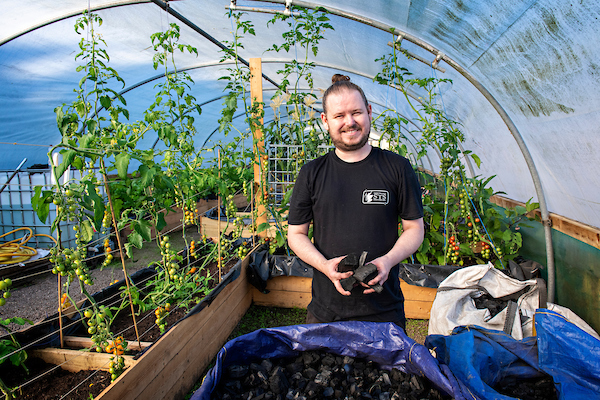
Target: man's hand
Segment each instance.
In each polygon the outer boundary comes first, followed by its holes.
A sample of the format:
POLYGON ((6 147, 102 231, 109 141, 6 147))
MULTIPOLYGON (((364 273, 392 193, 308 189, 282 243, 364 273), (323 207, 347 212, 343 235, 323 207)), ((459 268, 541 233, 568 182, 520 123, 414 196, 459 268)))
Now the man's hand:
POLYGON ((384 282, 388 280, 390 269, 396 264, 389 265, 385 256, 382 256, 370 262, 376 266, 378 273, 376 277, 375 277, 366 284, 361 282, 362 285, 368 289, 363 291, 363 294, 368 294, 373 293, 376 291, 368 286, 379 284, 383 286, 384 282))
POLYGON ((341 284, 340 280, 350 277, 353 273, 352 271, 344 272, 345 273, 338 272, 338 263, 346 256, 342 256, 331 259, 325 261, 318 269, 323 273, 331 280, 338 292, 346 296, 350 296, 351 292, 344 289, 341 284))

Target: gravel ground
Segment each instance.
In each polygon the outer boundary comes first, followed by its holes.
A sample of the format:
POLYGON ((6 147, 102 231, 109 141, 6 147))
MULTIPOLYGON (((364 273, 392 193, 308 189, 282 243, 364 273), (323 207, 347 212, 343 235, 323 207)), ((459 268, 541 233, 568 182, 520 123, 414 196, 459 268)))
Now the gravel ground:
MULTIPOLYGON (((0 309, 0 319, 15 317, 26 318, 36 323, 57 312, 58 308, 58 277, 50 272, 35 276, 29 284, 11 289, 11 296, 0 309)), ((109 286, 113 281, 123 279, 123 270, 120 262, 113 262, 110 266, 102 270, 98 268, 90 271, 94 285, 86 286, 86 290, 91 294, 95 293, 109 286)), ((83 300, 84 296, 80 291, 79 285, 75 281, 70 287, 69 294, 76 301, 83 300)), ((134 263, 130 260, 126 264, 128 273, 132 274, 136 271, 147 266, 140 262, 134 263)), ((19 329, 14 323, 10 329, 19 329)), ((66 282, 63 277, 62 282, 66 282)), ((149 248, 148 252, 153 251, 149 248)))

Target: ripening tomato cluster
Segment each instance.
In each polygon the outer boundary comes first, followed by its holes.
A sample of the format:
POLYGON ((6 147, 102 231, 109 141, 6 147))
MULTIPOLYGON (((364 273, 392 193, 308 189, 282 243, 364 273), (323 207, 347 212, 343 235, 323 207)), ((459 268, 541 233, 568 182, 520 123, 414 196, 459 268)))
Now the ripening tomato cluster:
POLYGON ((160 306, 156 308, 155 313, 156 318, 155 322, 159 327, 161 333, 165 333, 164 332, 166 329, 167 324, 166 319, 167 316, 170 311, 171 307, 170 303, 166 303, 164 307, 160 306))
POLYGON ((6 301, 6 299, 10 298, 11 295, 10 288, 12 285, 12 280, 8 278, 7 278, 3 280, 0 280, 0 292, 2 292, 2 296, 0 296, 0 306, 1 306, 5 305, 6 301))
POLYGON ((184 224, 187 225, 192 225, 196 223, 199 214, 197 209, 192 210, 187 208, 188 207, 184 206, 184 224))
POLYGON ((103 244, 105 257, 103 264, 104 267, 108 266, 112 261, 113 260, 112 249, 110 246, 110 242, 108 238, 106 239, 105 239, 103 244))
POLYGON ((61 310, 65 310, 70 307, 72 306, 72 304, 67 294, 68 293, 63 293, 61 297, 61 301, 60 302, 61 306, 61 310))

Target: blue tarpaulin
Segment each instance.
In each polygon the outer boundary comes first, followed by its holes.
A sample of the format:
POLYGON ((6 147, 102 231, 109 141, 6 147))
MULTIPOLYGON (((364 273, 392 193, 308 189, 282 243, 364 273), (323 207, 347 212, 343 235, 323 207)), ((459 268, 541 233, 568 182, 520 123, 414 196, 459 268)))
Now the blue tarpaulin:
POLYGON ((387 369, 396 368, 404 372, 428 378, 435 387, 457 399, 475 399, 444 365, 440 365, 425 347, 409 338, 402 329, 391 323, 382 323, 355 321, 346 321, 323 324, 297 325, 285 327, 261 329, 229 341, 217 355, 215 366, 208 372, 201 387, 192 395, 191 400, 208 400, 219 382, 224 369, 231 365, 248 363, 264 359, 295 356, 304 351, 323 350, 334 354, 368 359, 387 369))
POLYGON ((463 326, 455 328, 451 336, 431 335, 426 338, 426 346, 435 350, 440 363, 447 365, 457 379, 466 385, 472 393, 480 398, 488 400, 506 400, 514 398, 499 393, 492 388, 501 382, 515 378, 519 379, 538 378, 550 375, 554 381, 560 400, 591 399, 600 399, 600 341, 578 327, 559 314, 545 309, 536 311, 535 322, 537 336, 518 340, 500 331, 490 330, 475 326, 463 326))
POLYGON ((539 363, 541 369, 552 376, 559 394, 559 399, 563 400, 578 399, 600 399, 600 341, 570 322, 560 314, 549 310, 538 310, 535 317, 535 323, 538 341, 539 363))

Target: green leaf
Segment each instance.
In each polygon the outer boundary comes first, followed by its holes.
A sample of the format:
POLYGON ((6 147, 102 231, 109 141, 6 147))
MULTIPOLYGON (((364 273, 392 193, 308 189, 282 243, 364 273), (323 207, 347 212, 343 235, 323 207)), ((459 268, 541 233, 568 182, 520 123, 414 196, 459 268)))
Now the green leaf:
POLYGON ((90 242, 93 238, 94 233, 94 229, 90 220, 89 219, 83 221, 80 226, 80 239, 85 243, 86 243, 90 242))
POLYGON ((52 191, 42 191, 42 186, 36 186, 34 190, 34 194, 32 197, 31 202, 33 210, 35 211, 39 219, 43 223, 45 223, 48 217, 49 213, 49 200, 52 195, 52 191))
POLYGON ((66 170, 68 168, 69 168, 72 162, 76 155, 76 152, 72 150, 63 150, 60 152, 62 155, 62 161, 60 165, 56 167, 56 176, 59 180, 60 179, 66 170))
POLYGON ((139 233, 143 238, 146 241, 151 241, 151 233, 152 225, 147 220, 141 219, 143 220, 138 220, 136 224, 134 221, 134 227, 135 231, 139 233))
POLYGON ((132 244, 130 243, 125 243, 124 248, 125 246, 125 251, 128 258, 132 258, 133 254, 132 248, 133 248, 132 244))
POLYGON ((164 217, 164 213, 162 212, 160 212, 157 216, 157 223, 156 228, 159 232, 163 230, 167 225, 167 224, 164 217))
POLYGON ((477 166, 479 169, 481 165, 481 161, 479 157, 475 154, 471 154, 471 158, 474 160, 477 165, 477 166))
POLYGON ((258 233, 262 232, 266 230, 270 227, 270 224, 268 223, 262 223, 258 226, 257 230, 257 234, 258 233))
POLYGON ((105 109, 109 109, 111 107, 112 103, 112 102, 109 96, 105 95, 100 97, 99 99, 101 104, 105 109))
MULTIPOLYGON (((141 235, 136 231, 133 231, 128 237, 128 243, 140 249, 142 248, 143 244, 143 239, 141 235)), ((129 256, 129 251, 128 254, 129 256)))
POLYGON ((128 178, 127 177, 127 173, 130 160, 130 155, 126 153, 122 153, 115 156, 115 162, 118 173, 119 178, 124 179, 128 178))

